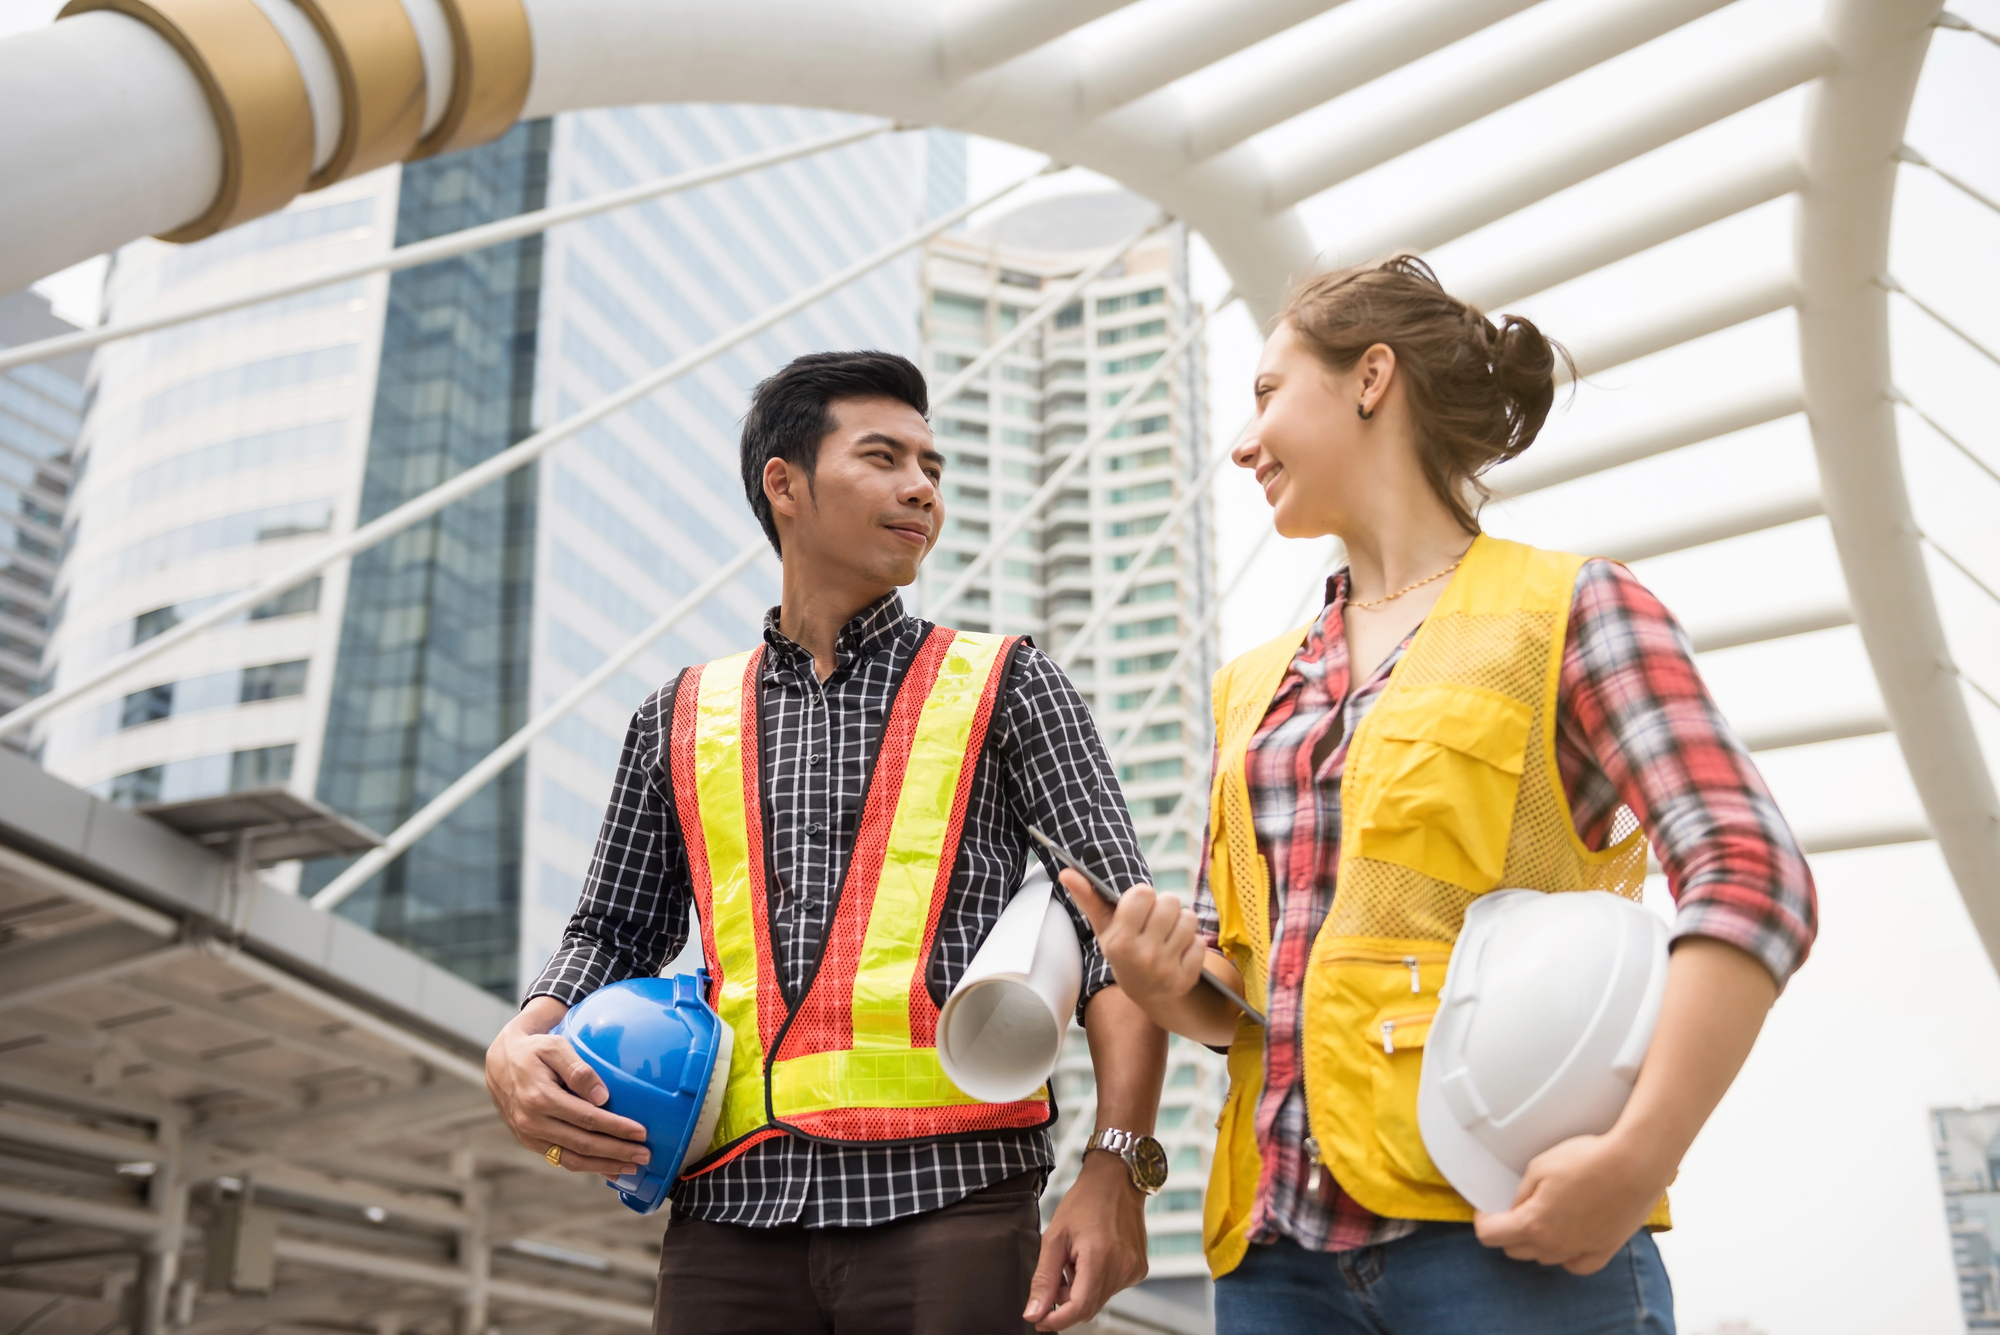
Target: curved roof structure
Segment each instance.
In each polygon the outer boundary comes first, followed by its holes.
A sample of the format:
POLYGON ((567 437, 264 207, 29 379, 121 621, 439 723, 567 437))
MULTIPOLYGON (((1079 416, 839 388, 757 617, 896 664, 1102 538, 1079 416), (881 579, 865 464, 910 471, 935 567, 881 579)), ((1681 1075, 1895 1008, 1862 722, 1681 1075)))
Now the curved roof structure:
MULTIPOLYGON (((1935 837, 1990 955, 2000 958, 2000 802, 1970 712, 2000 686, 1965 675, 1932 586, 1940 562, 1990 594, 1993 581, 1913 517, 1890 358, 1890 232, 1900 164, 1925 162, 1903 133, 1935 25, 1967 27, 1930 0, 1832 0, 1822 9, 1770 0, 1240 0, 985 0, 709 5, 633 0, 425 0, 401 46, 326 26, 284 31, 298 70, 254 76, 215 34, 252 0, 85 12, 0 44, 0 120, 33 128, 0 147, 0 171, 23 188, 0 228, 1 288, 143 234, 194 236, 282 204, 294 189, 370 165, 420 129, 416 154, 478 141, 523 118, 594 106, 667 101, 786 101, 958 128, 1029 147, 1114 178, 1197 228, 1256 318, 1270 315, 1294 274, 1408 248, 1432 256, 1450 286, 1485 306, 1521 309, 1568 334, 1584 382, 1576 409, 1538 450, 1494 479, 1511 498, 1494 525, 1662 565, 1701 647, 1790 646, 1768 670, 1814 684, 1771 720, 1739 720, 1761 747, 1846 746, 1861 770, 1902 769, 1921 808, 1801 821, 1816 850, 1935 837), (1867 678, 1845 693, 1822 689, 1842 652, 1799 654, 1827 634, 1858 638, 1867 678), (1745 599, 1729 572, 1754 552, 1764 597, 1745 599), (426 104, 421 127, 388 116, 395 89, 426 104), (1675 471, 1705 473, 1707 485, 1660 485, 1675 471), (1574 518, 1619 515, 1594 531, 1574 518)), ((1968 448, 1969 486, 1996 486, 1991 465, 1968 448)))

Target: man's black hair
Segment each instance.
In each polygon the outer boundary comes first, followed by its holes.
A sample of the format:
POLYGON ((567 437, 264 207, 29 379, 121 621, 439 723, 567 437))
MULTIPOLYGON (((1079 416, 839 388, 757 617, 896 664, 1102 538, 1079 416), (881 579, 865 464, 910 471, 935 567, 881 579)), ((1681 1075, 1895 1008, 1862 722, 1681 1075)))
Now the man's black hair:
POLYGON ((907 358, 888 352, 869 350, 804 354, 756 386, 741 435, 740 460, 745 494, 772 547, 782 555, 779 536, 762 481, 767 461, 777 457, 804 470, 810 490, 821 440, 839 426, 830 406, 838 398, 887 397, 909 404, 921 415, 928 416, 928 387, 922 371, 907 358))

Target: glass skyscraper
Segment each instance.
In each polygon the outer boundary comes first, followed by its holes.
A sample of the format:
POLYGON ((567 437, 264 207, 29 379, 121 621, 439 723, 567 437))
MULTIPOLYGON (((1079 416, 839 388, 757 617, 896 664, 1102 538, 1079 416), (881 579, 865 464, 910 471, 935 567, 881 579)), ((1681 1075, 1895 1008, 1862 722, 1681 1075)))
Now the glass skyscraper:
MULTIPOLYGON (((55 592, 74 608, 49 649, 55 681, 112 655, 714 337, 963 201, 966 151, 960 135, 918 130, 880 137, 439 264, 342 285, 105 347, 94 362, 74 539, 55 592)), ((50 769, 116 799, 140 804, 276 784, 315 795, 383 831, 394 827, 758 534, 737 480, 736 439, 749 387, 801 351, 874 346, 919 356, 920 260, 912 253, 568 441, 517 474, 54 716, 37 733, 50 769)), ((361 177, 300 200, 285 212, 186 248, 144 241, 118 251, 106 288, 112 318, 246 288, 549 203, 564 202, 840 129, 853 118, 788 108, 675 106, 591 111, 523 125, 481 149, 361 177)), ((551 952, 577 896, 630 710, 683 664, 749 646, 776 591, 774 563, 752 568, 531 748, 524 759, 339 910, 508 997, 551 952)), ((340 869, 313 864, 291 875, 309 893, 340 869)))
MULTIPOLYGON (((0 714, 17 707, 35 693, 48 634, 59 614, 54 593, 65 515, 73 482, 72 456, 83 408, 86 356, 82 353, 0 372, 0 714)), ((0 348, 73 332, 74 326, 53 315, 45 298, 28 291, 0 296, 0 348)), ((18 733, 6 739, 17 748, 25 743, 18 733)))

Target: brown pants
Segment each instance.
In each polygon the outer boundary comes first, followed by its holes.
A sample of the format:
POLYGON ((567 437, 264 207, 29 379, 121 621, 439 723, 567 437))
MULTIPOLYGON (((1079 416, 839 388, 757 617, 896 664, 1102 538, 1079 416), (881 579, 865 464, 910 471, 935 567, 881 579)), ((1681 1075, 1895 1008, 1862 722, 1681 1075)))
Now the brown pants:
POLYGON ((755 1228, 674 1217, 664 1236, 654 1319, 654 1335, 999 1335, 1019 1335, 1032 1329, 1021 1318, 1039 1253, 1038 1173, 1027 1173, 995 1184, 942 1209, 875 1228, 755 1228))

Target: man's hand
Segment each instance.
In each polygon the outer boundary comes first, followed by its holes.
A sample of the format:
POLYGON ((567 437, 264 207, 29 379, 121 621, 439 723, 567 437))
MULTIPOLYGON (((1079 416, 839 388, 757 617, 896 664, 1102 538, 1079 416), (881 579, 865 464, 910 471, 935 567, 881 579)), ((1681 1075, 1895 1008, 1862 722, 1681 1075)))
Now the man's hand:
POLYGON ((609 1093, 596 1073, 564 1039, 548 1033, 568 1009, 554 998, 542 996, 531 999, 488 1047, 485 1068, 488 1092, 518 1142, 542 1156, 553 1146, 561 1146, 561 1168, 613 1177, 634 1172, 651 1157, 642 1143, 646 1132, 641 1124, 603 1109, 609 1093))
POLYGON ((1530 1161, 1512 1208, 1499 1214, 1475 1214, 1476 1235, 1484 1245, 1501 1249, 1513 1259, 1560 1266, 1576 1275, 1591 1275, 1604 1267, 1641 1227, 1673 1177, 1673 1168, 1619 1140, 1617 1131, 1603 1135, 1578 1136, 1560 1143, 1530 1161))
POLYGON ((1061 1201, 1043 1237, 1040 1258, 1023 1318, 1045 1331, 1060 1331, 1095 1317, 1112 1295, 1145 1278, 1148 1273, 1143 1195, 1132 1182, 1127 1167, 1119 1157, 1103 1150, 1086 1154, 1078 1176, 1061 1201))

